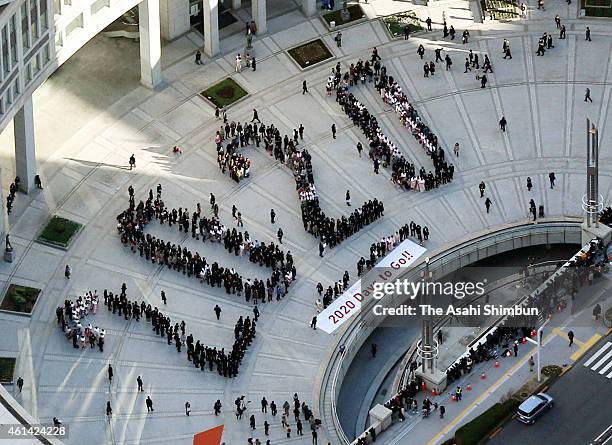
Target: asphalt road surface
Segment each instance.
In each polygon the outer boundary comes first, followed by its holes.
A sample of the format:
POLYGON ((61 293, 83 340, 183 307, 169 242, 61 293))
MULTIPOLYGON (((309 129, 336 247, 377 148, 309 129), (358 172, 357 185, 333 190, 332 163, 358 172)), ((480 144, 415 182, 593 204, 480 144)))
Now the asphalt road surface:
POLYGON ((612 445, 612 427, 608 433, 603 434, 612 424, 612 335, 603 338, 580 359, 563 377, 550 387, 547 393, 555 398, 554 407, 539 418, 534 425, 527 426, 514 419, 504 426, 501 432, 487 443, 493 445, 612 445))

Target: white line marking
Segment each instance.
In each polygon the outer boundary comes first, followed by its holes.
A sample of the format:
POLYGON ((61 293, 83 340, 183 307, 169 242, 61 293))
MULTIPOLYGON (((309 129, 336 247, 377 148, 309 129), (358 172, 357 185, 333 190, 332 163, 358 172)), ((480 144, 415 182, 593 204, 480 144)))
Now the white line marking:
POLYGON ((589 368, 591 369, 595 372, 598 368, 612 357, 612 351, 610 351, 601 359, 594 365, 591 367, 589 368))
POLYGON ((608 342, 594 354, 583 364, 588 367, 588 366, 593 362, 611 346, 612 346, 612 342, 608 342))

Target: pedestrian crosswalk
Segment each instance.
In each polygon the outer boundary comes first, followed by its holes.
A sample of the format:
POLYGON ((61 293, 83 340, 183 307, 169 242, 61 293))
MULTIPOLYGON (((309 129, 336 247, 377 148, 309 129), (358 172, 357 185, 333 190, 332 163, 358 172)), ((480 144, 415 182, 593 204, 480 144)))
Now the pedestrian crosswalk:
POLYGON ((598 350, 594 353, 584 362, 584 366, 585 366, 596 372, 597 372, 601 375, 605 375, 608 379, 612 379, 612 342, 607 342, 598 350))

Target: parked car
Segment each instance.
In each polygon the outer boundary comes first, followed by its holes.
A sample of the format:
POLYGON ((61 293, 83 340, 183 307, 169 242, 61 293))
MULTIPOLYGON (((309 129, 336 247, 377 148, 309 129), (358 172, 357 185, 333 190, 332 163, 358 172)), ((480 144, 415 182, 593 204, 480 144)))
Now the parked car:
POLYGON ((533 424, 539 416, 540 417, 545 412, 552 408, 555 400, 550 395, 543 393, 539 393, 531 396, 520 404, 517 410, 517 419, 524 424, 533 424))

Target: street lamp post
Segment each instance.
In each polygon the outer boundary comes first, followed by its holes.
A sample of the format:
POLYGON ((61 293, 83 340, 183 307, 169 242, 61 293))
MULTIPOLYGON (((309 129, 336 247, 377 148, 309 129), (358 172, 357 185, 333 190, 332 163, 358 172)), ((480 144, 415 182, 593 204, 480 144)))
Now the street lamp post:
MULTIPOLYGON (((432 327, 433 323, 432 317, 429 313, 423 316, 422 327, 422 335, 421 346, 423 354, 422 372, 433 372, 434 366, 434 357, 435 355, 432 347, 433 339, 432 327)), ((426 283, 430 281, 431 275, 429 268, 430 260, 428 256, 425 260, 425 265, 423 277, 423 281, 426 283)), ((428 292, 423 292, 421 302, 427 307, 429 307, 431 302, 431 297, 428 292)))
MULTIPOLYGON (((422 360, 422 368, 415 371, 415 377, 419 378, 430 388, 438 393, 438 394, 446 388, 447 382, 447 377, 445 372, 436 368, 435 361, 439 354, 439 344, 433 337, 433 314, 431 310, 431 296, 428 289, 420 292, 420 303, 426 308, 426 312, 422 314, 422 337, 420 341, 417 345, 417 357, 422 360)), ((422 273, 423 282, 426 283, 430 281, 433 275, 429 268, 430 258, 426 257, 422 273)))
POLYGON ((598 133, 598 127, 587 118, 587 183, 586 192, 582 198, 582 208, 585 213, 585 220, 582 225, 582 245, 586 244, 595 237, 607 242, 611 239, 612 233, 612 229, 606 225, 599 223, 599 213, 604 209, 604 197, 599 193, 598 180, 598 174, 599 170, 598 161, 599 156, 598 133))
POLYGON ((539 327, 536 336, 536 341, 530 338, 526 338, 526 340, 536 345, 537 345, 537 378, 538 382, 541 382, 541 353, 543 334, 543 330, 550 320, 549 318, 539 327))

